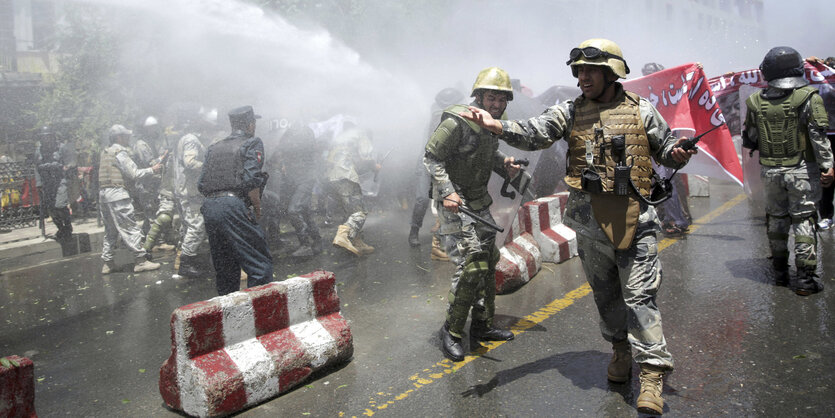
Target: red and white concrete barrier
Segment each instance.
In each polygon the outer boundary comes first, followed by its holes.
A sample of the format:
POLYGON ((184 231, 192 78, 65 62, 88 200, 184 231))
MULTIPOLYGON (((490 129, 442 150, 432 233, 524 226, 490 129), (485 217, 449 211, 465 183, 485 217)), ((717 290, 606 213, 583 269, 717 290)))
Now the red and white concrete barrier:
POLYGON ((196 416, 217 416, 230 414, 268 399, 286 391, 299 383, 314 371, 350 358, 353 353, 352 335, 348 323, 341 315, 339 298, 336 293, 334 273, 317 271, 306 275, 252 288, 181 307, 174 311, 171 320, 172 353, 160 370, 159 389, 165 403, 171 408, 196 416))
POLYGON ((523 205, 519 210, 512 224, 506 242, 522 233, 530 233, 539 245, 542 253, 542 261, 546 262, 559 263, 567 260, 577 255, 577 248, 576 233, 563 224, 562 216, 564 212, 568 197, 568 192, 565 192, 534 200, 523 205))
POLYGON ((568 198, 568 191, 529 202, 519 208, 504 241, 504 245, 500 250, 501 258, 496 267, 496 285, 498 294, 510 292, 525 284, 541 269, 541 262, 561 263, 577 255, 576 233, 561 222, 568 198))
POLYGON ((511 241, 506 243, 500 250, 500 259, 497 264, 495 276, 496 280, 496 290, 497 294, 504 294, 516 289, 527 283, 540 270, 542 259, 539 246, 530 233, 523 233, 511 241))
POLYGON ((29 358, 13 355, 4 358, 4 362, 0 362, 0 417, 37 417, 34 402, 35 391, 34 386, 34 364, 29 358))
POLYGON ((577 255, 577 246, 576 233, 563 224, 562 216, 565 210, 568 197, 568 192, 546 197, 527 203, 522 207, 527 209, 527 218, 530 223, 530 232, 539 244, 542 251, 543 262, 561 263, 577 255))

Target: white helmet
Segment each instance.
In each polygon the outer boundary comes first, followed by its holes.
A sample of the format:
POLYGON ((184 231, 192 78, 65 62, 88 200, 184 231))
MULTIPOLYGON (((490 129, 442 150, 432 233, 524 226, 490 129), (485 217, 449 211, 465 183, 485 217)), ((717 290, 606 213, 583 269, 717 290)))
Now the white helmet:
POLYGON ((143 126, 146 127, 154 126, 158 124, 158 120, 154 117, 152 116, 148 116, 145 120, 143 126))
POLYGON ((206 108, 202 107, 198 111, 204 121, 210 123, 208 124, 216 125, 218 120, 218 108, 206 108))

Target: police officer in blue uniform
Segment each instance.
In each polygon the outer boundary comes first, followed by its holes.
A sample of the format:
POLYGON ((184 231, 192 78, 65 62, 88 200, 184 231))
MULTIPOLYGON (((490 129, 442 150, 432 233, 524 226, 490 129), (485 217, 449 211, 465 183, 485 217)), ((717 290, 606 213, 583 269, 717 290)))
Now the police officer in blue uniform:
POLYGON ((248 275, 247 287, 262 285, 272 281, 273 270, 272 259, 263 230, 257 222, 261 215, 261 195, 268 176, 262 171, 264 147, 261 139, 254 136, 257 118, 251 106, 243 106, 229 111, 232 134, 209 147, 197 188, 206 198, 201 208, 209 241, 213 264, 216 271, 216 284, 219 296, 239 290, 241 268, 248 275))

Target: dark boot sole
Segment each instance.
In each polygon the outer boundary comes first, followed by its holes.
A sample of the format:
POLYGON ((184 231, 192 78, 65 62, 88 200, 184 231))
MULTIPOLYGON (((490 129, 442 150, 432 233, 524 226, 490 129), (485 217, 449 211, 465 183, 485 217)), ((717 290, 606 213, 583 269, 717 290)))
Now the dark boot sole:
POLYGON ((444 347, 442 347, 442 350, 446 358, 447 358, 453 361, 458 362, 465 360, 465 356, 461 356, 460 358, 453 355, 444 347))
POLYGON ((658 411, 655 407, 645 406, 638 406, 637 409, 638 412, 641 413, 648 415, 661 416, 663 413, 663 411, 658 411))
POLYGON ((616 377, 611 375, 607 373, 607 378, 610 382, 615 383, 624 383, 628 382, 631 375, 631 371, 630 369, 630 373, 625 376, 620 376, 616 377))

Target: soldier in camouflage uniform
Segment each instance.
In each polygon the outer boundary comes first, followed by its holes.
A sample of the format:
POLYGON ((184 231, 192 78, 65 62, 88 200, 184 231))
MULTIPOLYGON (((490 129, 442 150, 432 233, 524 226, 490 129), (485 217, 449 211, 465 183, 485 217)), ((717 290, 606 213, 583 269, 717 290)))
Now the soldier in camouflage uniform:
POLYGON ((101 152, 98 175, 100 211, 105 231, 101 256, 103 260, 102 274, 109 274, 115 270, 113 251, 119 237, 133 253, 136 259, 133 271, 138 272, 158 269, 161 265, 147 260, 147 253, 141 245, 142 235, 140 227, 135 218, 133 205, 127 188, 129 184, 135 184, 136 180, 151 176, 161 171, 163 165, 159 163, 147 168, 139 169, 129 154, 130 137, 133 132, 118 124, 109 129, 110 146, 101 152))
POLYGON ((344 249, 357 256, 372 254, 375 248, 362 241, 361 232, 367 216, 367 212, 364 207, 361 187, 359 181, 359 173, 370 170, 379 171, 380 167, 373 157, 373 147, 371 139, 366 131, 347 122, 346 128, 331 141, 328 157, 328 173, 329 189, 331 194, 341 207, 343 212, 348 215, 346 221, 338 227, 337 233, 333 241, 333 245, 344 249))
POLYGON ((180 212, 182 224, 180 238, 181 246, 180 263, 178 271, 178 276, 193 277, 199 277, 201 273, 197 258, 199 246, 206 239, 207 234, 203 216, 200 211, 204 198, 198 190, 198 181, 201 175, 206 154, 206 148, 201 141, 200 132, 184 134, 176 144, 173 157, 173 193, 180 212))
POLYGON ((817 276, 816 235, 816 203, 821 197, 821 186, 833 183, 833 159, 831 149, 826 137, 828 118, 822 99, 814 87, 807 86, 808 82, 804 77, 803 59, 797 51, 788 47, 775 47, 768 52, 760 67, 769 87, 749 97, 746 102, 747 112, 743 133, 743 146, 752 150, 759 149, 759 159, 766 197, 767 231, 772 257, 772 264, 777 273, 777 285, 789 285, 788 248, 789 231, 794 232, 797 275, 792 287, 796 294, 804 296, 821 291, 824 287, 817 276))
MULTIPOLYGON (((457 266, 451 285, 446 320, 441 331, 442 347, 445 355, 456 362, 464 359, 464 352, 461 342, 466 321, 472 308, 472 320, 469 334, 471 341, 501 341, 514 339, 513 332, 493 328, 495 306, 495 266, 499 259, 499 252, 495 244, 496 232, 459 211, 459 206, 466 206, 482 218, 493 222, 490 210, 492 199, 487 190, 488 182, 493 171, 516 174, 521 167, 513 163, 513 157, 506 157, 498 148, 498 138, 487 130, 462 118, 458 113, 466 110, 468 106, 452 105, 445 110, 438 125, 425 148, 424 164, 432 177, 434 201, 441 221, 440 233, 445 239, 446 251, 457 266)), ((478 76, 472 90, 473 106, 498 119, 503 116, 509 100, 514 99, 509 76, 505 71, 496 67, 484 69, 478 76)))
MULTIPOLYGON (((140 135, 135 137, 131 151, 131 157, 140 169, 151 167, 162 160, 162 155, 166 147, 164 135, 156 118, 148 115, 139 130, 140 135)), ((147 233, 153 224, 159 204, 157 199, 162 179, 161 173, 138 180, 134 186, 133 194, 135 205, 143 219, 143 233, 147 233)))
POLYGON ((563 222, 577 232, 579 255, 597 304, 603 338, 612 343, 614 353, 606 375, 612 382, 627 382, 631 375, 632 349, 641 368, 641 393, 637 401, 638 411, 658 415, 663 412, 662 379, 665 372, 673 369, 673 359, 667 348, 655 299, 662 277, 657 245, 658 217, 648 200, 653 172, 651 158, 662 165, 676 168, 684 165, 696 150, 686 151, 679 147, 669 128, 657 110, 646 100, 624 89, 617 79, 625 77, 629 71, 620 49, 613 41, 592 38, 571 51, 569 64, 583 94, 576 99, 552 106, 541 115, 524 121, 498 121, 485 111, 472 107, 461 115, 488 129, 513 146, 532 150, 550 147, 556 140, 565 139, 569 144, 566 182, 571 189, 563 222), (633 166, 625 177, 627 188, 615 187, 615 169, 623 170, 624 160, 633 166))
POLYGON ((309 257, 322 253, 322 239, 314 219, 311 206, 313 190, 316 184, 319 167, 316 149, 316 143, 314 134, 311 128, 299 122, 291 124, 280 140, 275 162, 278 166, 278 180, 280 184, 281 198, 280 205, 294 229, 301 246, 290 255, 294 257, 309 257))

